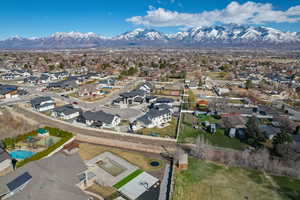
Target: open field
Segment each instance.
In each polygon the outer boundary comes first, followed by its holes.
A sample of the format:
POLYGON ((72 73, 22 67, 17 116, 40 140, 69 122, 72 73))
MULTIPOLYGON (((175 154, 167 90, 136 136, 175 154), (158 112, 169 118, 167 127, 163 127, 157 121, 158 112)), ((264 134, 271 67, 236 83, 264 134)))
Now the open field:
POLYGON ((0 115, 0 139, 2 139, 10 137, 14 137, 21 134, 32 131, 38 128, 40 126, 39 125, 36 121, 29 119, 18 113, 14 112, 10 109, 0 109, 1 114, 3 115, 0 115))
POLYGON ((152 133, 157 133, 161 136, 159 137, 170 137, 175 138, 176 135, 177 119, 178 118, 172 117, 172 119, 168 126, 164 128, 146 128, 142 129, 137 131, 137 133, 140 133, 144 135, 150 135, 152 133))
POLYGON ((189 158, 189 168, 185 171, 175 171, 175 185, 172 200, 200 200, 204 199, 211 200, 241 200, 245 199, 254 200, 289 200, 287 199, 295 200, 300 198, 300 180, 293 180, 286 177, 278 177, 266 176, 262 173, 255 171, 246 170, 241 168, 227 167, 211 163, 198 160, 194 158, 189 158))
POLYGON ((231 73, 225 72, 209 72, 207 75, 213 79, 217 79, 222 80, 226 79, 230 74, 231 73))
POLYGON ((247 145, 243 143, 239 140, 235 138, 231 138, 225 135, 224 133, 224 129, 220 128, 217 128, 216 134, 212 134, 207 132, 202 128, 198 129, 193 128, 193 124, 196 123, 205 121, 209 121, 211 123, 218 123, 219 120, 211 116, 203 116, 199 118, 196 117, 190 114, 184 114, 183 119, 183 121, 181 127, 181 131, 178 138, 179 142, 194 142, 197 137, 203 137, 209 144, 220 147, 226 148, 230 148, 240 150, 246 149, 247 145))
POLYGON ((154 167, 150 165, 150 163, 154 158, 144 156, 144 155, 134 152, 108 147, 96 145, 89 144, 85 143, 81 143, 80 146, 80 156, 81 156, 83 160, 89 160, 98 155, 106 151, 114 153, 119 156, 131 163, 138 166, 139 167, 143 170, 146 171, 153 171, 160 170, 164 165, 163 161, 159 160, 162 164, 161 163, 161 167, 154 167))

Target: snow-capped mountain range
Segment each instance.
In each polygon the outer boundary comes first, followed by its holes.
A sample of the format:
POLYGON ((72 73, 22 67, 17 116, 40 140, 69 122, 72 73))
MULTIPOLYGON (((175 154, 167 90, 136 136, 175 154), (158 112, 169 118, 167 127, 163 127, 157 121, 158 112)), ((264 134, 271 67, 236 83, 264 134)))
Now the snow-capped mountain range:
POLYGON ((136 29, 132 31, 129 31, 115 37, 105 37, 91 32, 87 33, 73 32, 66 33, 62 32, 55 33, 47 37, 33 38, 25 38, 17 36, 1 41, 0 42, 0 48, 5 49, 28 49, 79 48, 85 48, 106 46, 127 45, 164 45, 169 46, 176 45, 200 47, 205 46, 224 46, 228 47, 232 46, 236 47, 241 46, 246 47, 272 47, 276 46, 300 49, 300 33, 294 32, 285 32, 272 28, 261 26, 248 26, 229 24, 229 25, 206 27, 198 27, 173 34, 165 34, 153 29, 136 29))

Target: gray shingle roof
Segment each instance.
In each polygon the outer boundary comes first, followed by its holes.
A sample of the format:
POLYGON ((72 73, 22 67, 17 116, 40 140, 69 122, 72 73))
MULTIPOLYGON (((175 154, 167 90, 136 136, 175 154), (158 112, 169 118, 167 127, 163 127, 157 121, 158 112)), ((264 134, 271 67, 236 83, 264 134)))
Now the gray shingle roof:
POLYGON ((53 99, 52 98, 48 96, 43 96, 41 97, 37 97, 31 100, 31 105, 35 107, 39 105, 43 102, 49 101, 53 99))
POLYGON ((152 123, 151 119, 152 120, 153 119, 167 114, 171 114, 171 111, 167 109, 163 110, 152 109, 150 110, 144 115, 138 118, 137 121, 139 121, 147 125, 152 123))
POLYGON ((69 115, 77 112, 81 112, 81 109, 77 108, 74 108, 73 105, 65 105, 63 106, 54 108, 53 110, 54 112, 63 113, 66 115, 69 115))
POLYGON ((124 98, 133 98, 139 96, 143 96, 147 93, 143 90, 137 89, 139 90, 133 90, 129 92, 121 93, 120 96, 124 98))
POLYGON ((175 100, 171 98, 161 97, 163 98, 158 98, 156 101, 156 103, 173 103, 174 101, 175 100))
POLYGON ((104 111, 99 111, 95 112, 87 111, 82 114, 82 117, 86 120, 90 120, 94 121, 103 122, 107 124, 113 123, 112 122, 115 117, 115 115, 103 112, 104 111))
POLYGON ((0 183, 5 183, 0 185, 0 194, 3 194, 9 191, 6 184, 10 182, 26 172, 28 172, 32 177, 31 181, 29 182, 23 190, 17 193, 9 198, 11 200, 42 200, 66 200, 70 199, 75 200, 87 200, 89 197, 74 184, 80 183, 79 182, 78 174, 86 170, 86 166, 81 159, 78 154, 68 156, 61 153, 57 153, 51 157, 33 162, 30 163, 5 176, 0 177, 0 183))
POLYGON ((0 85, 0 95, 4 95, 12 91, 17 90, 18 87, 13 85, 0 85))

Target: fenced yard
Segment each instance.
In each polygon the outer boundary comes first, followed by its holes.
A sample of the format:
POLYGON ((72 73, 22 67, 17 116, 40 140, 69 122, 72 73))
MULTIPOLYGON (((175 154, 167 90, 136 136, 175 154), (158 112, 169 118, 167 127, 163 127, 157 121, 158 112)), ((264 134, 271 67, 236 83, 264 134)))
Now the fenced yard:
POLYGON ((284 177, 267 176, 264 174, 257 171, 244 169, 235 167, 227 167, 208 162, 198 160, 191 157, 189 159, 189 168, 185 171, 175 171, 175 185, 172 200, 199 200, 203 199, 226 200, 240 200, 244 199, 259 200, 263 199, 266 200, 275 200, 290 199, 295 200, 300 198, 300 181, 284 177))
POLYGON ((179 134, 178 140, 180 143, 184 143, 189 142, 194 143, 197 137, 201 137, 208 143, 215 146, 240 150, 244 150, 247 146, 246 144, 241 142, 240 140, 235 138, 231 138, 226 135, 225 134, 225 130, 222 128, 217 126, 216 134, 212 134, 206 131, 204 127, 201 124, 202 122, 207 121, 211 123, 219 123, 219 119, 218 119, 213 116, 201 115, 197 117, 191 114, 185 113, 184 115, 183 113, 183 118, 181 126, 181 130, 179 134), (199 128, 194 128, 197 126, 199 128))

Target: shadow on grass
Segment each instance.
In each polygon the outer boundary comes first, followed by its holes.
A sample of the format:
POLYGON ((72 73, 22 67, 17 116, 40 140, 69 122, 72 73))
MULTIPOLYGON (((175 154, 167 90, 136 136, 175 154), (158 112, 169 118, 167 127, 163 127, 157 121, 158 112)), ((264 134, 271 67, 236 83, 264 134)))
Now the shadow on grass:
POLYGON ((273 176, 273 180, 276 182, 279 187, 278 193, 281 195, 283 199, 298 200, 300 199, 300 180, 292 179, 288 177, 273 176))

